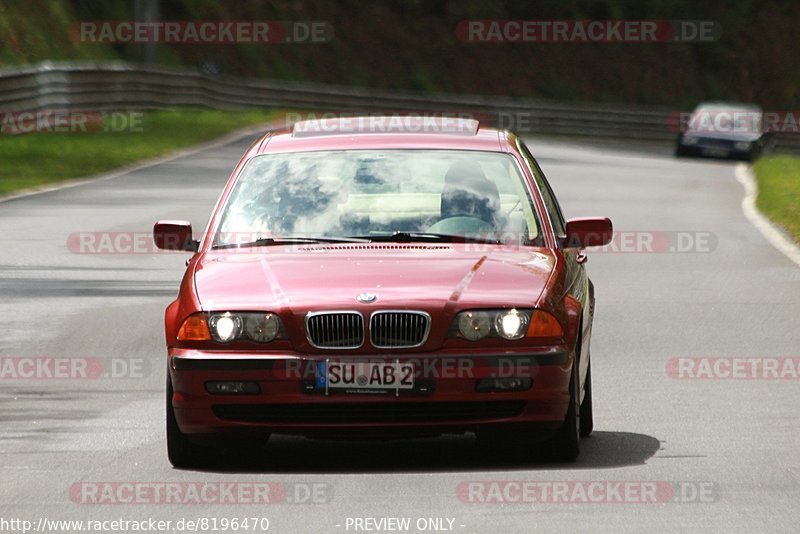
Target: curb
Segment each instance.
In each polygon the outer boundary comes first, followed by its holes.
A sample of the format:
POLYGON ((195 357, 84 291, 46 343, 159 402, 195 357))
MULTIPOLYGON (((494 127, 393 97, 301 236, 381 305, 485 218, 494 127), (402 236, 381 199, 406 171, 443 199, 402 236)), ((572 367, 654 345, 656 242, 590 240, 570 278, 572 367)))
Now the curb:
POLYGON ((737 181, 744 187, 745 195, 741 203, 741 207, 745 216, 761 233, 770 244, 795 264, 800 266, 800 248, 778 227, 758 210, 756 206, 757 190, 757 185, 751 169, 748 165, 739 163, 736 167, 735 172, 737 181))

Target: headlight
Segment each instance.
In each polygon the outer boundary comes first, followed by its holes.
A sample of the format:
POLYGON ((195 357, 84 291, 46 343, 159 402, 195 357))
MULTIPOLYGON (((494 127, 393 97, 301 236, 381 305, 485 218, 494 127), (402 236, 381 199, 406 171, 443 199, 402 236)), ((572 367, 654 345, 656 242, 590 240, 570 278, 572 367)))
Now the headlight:
POLYGON ((264 314, 247 314, 245 318, 245 330, 249 338, 257 342, 263 343, 271 341, 277 337, 280 326, 280 322, 277 316, 271 313, 264 314))
POLYGON ((502 309, 500 310, 476 310, 462 312, 458 314, 450 332, 449 336, 460 337, 472 341, 477 341, 487 337, 500 337, 510 340, 517 340, 525 336, 530 322, 530 310, 502 309))
POLYGON ((495 320, 495 329, 500 336, 506 339, 513 340, 522 338, 525 334, 526 328, 528 324, 528 318, 527 314, 522 313, 514 309, 497 313, 495 320))
POLYGON ((740 151, 749 150, 751 147, 751 143, 747 141, 741 141, 734 143, 734 148, 737 150, 742 150, 740 151))
POLYGON ((229 312, 222 314, 217 314, 211 315, 208 322, 214 340, 223 343, 228 343, 241 336, 242 328, 242 318, 238 315, 233 315, 229 312))
POLYGON ((265 312, 213 312, 208 315, 208 326, 213 340, 222 343, 227 343, 240 340, 249 340, 259 343, 267 343, 277 338, 285 337, 283 327, 279 317, 275 313, 265 312))
POLYGON ((491 312, 474 311, 459 313, 458 320, 458 330, 463 337, 471 341, 477 341, 487 336, 490 332, 492 328, 492 316, 491 312))
POLYGON ((688 135, 683 137, 682 142, 683 144, 688 145, 693 145, 697 143, 699 138, 688 135))

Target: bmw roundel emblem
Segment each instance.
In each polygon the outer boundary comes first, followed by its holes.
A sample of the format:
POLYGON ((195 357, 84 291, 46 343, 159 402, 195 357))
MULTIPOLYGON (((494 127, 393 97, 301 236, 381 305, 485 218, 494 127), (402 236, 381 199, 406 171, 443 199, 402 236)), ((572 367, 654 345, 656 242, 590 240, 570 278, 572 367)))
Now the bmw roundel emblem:
POLYGON ((369 303, 373 302, 377 299, 377 295, 366 292, 363 293, 358 295, 356 298, 357 301, 363 303, 369 303))

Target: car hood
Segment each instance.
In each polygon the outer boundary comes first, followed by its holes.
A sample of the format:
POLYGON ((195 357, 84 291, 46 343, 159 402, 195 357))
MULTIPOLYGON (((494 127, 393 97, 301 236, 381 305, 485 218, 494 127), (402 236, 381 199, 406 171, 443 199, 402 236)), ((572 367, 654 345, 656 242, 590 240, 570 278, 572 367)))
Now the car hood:
POLYGON ((395 306, 429 309, 451 305, 490 307, 495 306, 532 306, 537 303, 554 268, 555 258, 549 250, 541 248, 507 249, 498 246, 435 244, 346 244, 291 247, 275 247, 206 253, 197 260, 194 276, 195 288, 202 307, 206 311, 233 310, 237 311, 254 310, 293 311, 328 309, 356 309, 362 306, 355 298, 362 293, 370 293, 378 297, 370 306, 386 309, 395 306))

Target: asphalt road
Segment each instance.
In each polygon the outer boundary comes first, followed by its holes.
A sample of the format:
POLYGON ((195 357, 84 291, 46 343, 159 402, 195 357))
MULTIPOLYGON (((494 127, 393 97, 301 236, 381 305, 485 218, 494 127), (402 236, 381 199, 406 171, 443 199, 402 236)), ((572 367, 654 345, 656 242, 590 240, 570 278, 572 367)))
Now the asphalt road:
MULTIPOLYGON (((188 219, 203 229, 213 204, 249 138, 228 145, 101 181, 0 203, 0 357, 13 366, 0 373, 0 531, 15 531, 8 521, 71 520, 187 520, 255 517, 269 519, 269 532, 364 532, 376 525, 365 518, 409 518, 412 532, 439 527, 458 532, 608 531, 787 532, 798 529, 800 494, 800 378, 726 378, 720 366, 714 379, 694 379, 668 371, 675 358, 700 358, 708 364, 712 357, 760 358, 749 363, 800 356, 800 269, 770 246, 741 213, 742 188, 734 176, 735 163, 675 160, 670 154, 563 144, 533 138, 529 143, 556 190, 567 216, 608 215, 631 242, 616 243, 628 252, 592 252, 588 265, 598 293, 592 352, 596 429, 574 465, 529 461, 505 454, 487 454, 471 436, 405 441, 347 443, 277 437, 257 456, 216 471, 174 471, 166 459, 163 425, 165 362, 161 312, 176 292, 186 254, 84 254, 74 241, 95 232, 137 232, 146 237, 156 219, 188 219), (59 372, 52 358, 76 358, 88 365, 87 378, 37 379, 10 376, 22 357, 38 357, 38 376, 59 372), (218 490, 231 481, 245 488, 234 503, 194 505, 186 492, 211 482, 218 490), (289 495, 272 504, 245 504, 248 490, 268 483, 289 495), (546 502, 525 502, 510 481, 553 490, 546 502), (169 482, 183 482, 178 504, 152 494, 169 482)), ((78 532, 76 525, 59 528, 42 522, 44 531, 78 532)))

